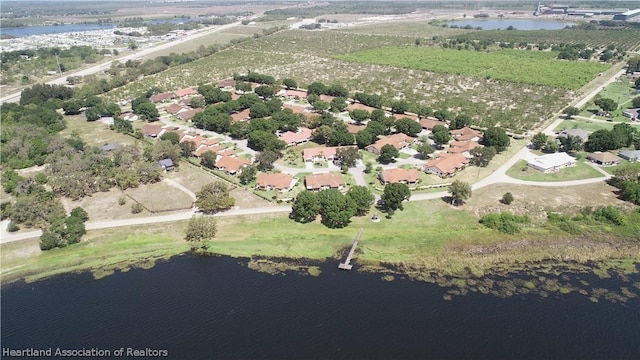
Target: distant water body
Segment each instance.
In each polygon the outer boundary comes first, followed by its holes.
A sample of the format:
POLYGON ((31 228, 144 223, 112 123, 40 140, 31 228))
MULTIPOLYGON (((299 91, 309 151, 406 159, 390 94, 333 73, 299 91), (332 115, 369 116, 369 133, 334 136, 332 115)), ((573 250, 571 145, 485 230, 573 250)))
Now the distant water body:
MULTIPOLYGON (((6 28, 0 29, 0 33, 17 37, 24 37, 34 35, 56 34, 61 33, 78 32, 111 29, 117 30, 117 24, 64 24, 62 25, 28 26, 29 27, 13 28, 6 28)), ((193 19, 177 18, 171 18, 167 19, 159 19, 147 21, 152 24, 167 23, 179 24, 180 23, 194 21, 193 19)))
POLYGON ((486 20, 470 19, 468 20, 459 20, 446 23, 449 26, 457 26, 463 28, 468 25, 474 28, 480 27, 484 30, 490 30, 505 29, 511 26, 519 30, 557 30, 565 28, 567 26, 575 25, 574 23, 548 20, 518 19, 490 19, 486 20))
MULTIPOLYGON (((473 292, 444 301, 446 289, 433 284, 403 279, 383 281, 380 275, 338 271, 335 262, 321 265, 322 273, 317 278, 298 274, 270 275, 247 269, 245 260, 217 257, 180 256, 147 270, 134 269, 95 281, 90 274, 66 275, 31 284, 12 284, 1 289, 2 347, 10 349, 93 349, 114 351, 121 348, 167 350, 170 359, 386 359, 640 359, 640 301, 636 296, 625 303, 614 303, 602 299, 596 303, 575 292, 564 295, 553 293, 547 298, 536 295, 520 295, 504 298, 473 292)), ((629 279, 602 279, 589 275, 566 274, 563 278, 587 283, 594 289, 633 287, 640 281, 640 275, 635 274, 629 279)))

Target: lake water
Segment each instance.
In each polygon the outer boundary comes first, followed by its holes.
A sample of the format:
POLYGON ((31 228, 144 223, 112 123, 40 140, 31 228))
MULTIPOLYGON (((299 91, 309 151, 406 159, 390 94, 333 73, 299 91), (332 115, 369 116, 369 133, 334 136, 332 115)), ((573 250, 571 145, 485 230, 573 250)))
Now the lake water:
MULTIPOLYGON (((22 37, 34 35, 55 34, 59 33, 78 32, 96 30, 112 29, 117 30, 117 24, 65 24, 61 25, 32 26, 17 28, 6 28, 0 29, 0 33, 17 37, 22 37)), ((151 24, 170 23, 176 24, 194 21, 198 19, 184 18, 168 18, 166 19, 154 19, 147 22, 151 24)))
MULTIPOLYGON (((636 297, 624 303, 601 300, 595 304, 586 296, 573 292, 567 295, 553 294, 546 298, 536 295, 522 295, 505 298, 475 293, 443 300, 446 289, 433 284, 403 279, 383 281, 379 275, 338 271, 334 262, 321 265, 322 273, 317 277, 288 273, 284 275, 270 275, 247 269, 246 261, 223 257, 209 258, 182 256, 158 264, 150 270, 135 269, 94 281, 90 274, 66 275, 31 284, 13 284, 2 289, 2 348, 69 349, 96 348, 112 351, 122 348, 167 350, 171 359, 553 359, 640 359, 640 300, 636 297)), ((569 275, 572 281, 588 281, 591 288, 633 288, 640 278, 637 274, 628 279, 615 278, 603 280, 593 276, 569 275)))
POLYGON ((512 26, 519 30, 557 30, 565 28, 567 26, 575 25, 575 23, 549 20, 517 19, 489 19, 485 20, 473 19, 467 20, 459 20, 445 23, 449 26, 457 26, 462 28, 468 25, 474 28, 480 27, 484 30, 490 30, 505 29, 512 26))

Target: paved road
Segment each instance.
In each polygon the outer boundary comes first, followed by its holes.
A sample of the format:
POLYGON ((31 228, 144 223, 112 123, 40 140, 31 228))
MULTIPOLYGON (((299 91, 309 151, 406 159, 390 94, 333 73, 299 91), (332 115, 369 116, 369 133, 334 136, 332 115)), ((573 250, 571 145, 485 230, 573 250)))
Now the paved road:
MULTIPOLYGON (((110 61, 71 73, 67 73, 63 76, 47 82, 49 85, 59 84, 67 84, 67 78, 73 76, 85 76, 105 71, 109 69, 113 61, 118 61, 123 63, 129 60, 134 60, 154 53, 158 51, 178 46, 180 43, 196 39, 209 34, 226 30, 235 26, 240 25, 240 22, 234 22, 234 23, 197 30, 186 36, 173 41, 165 42, 161 42, 157 44, 137 51, 131 54, 115 58, 110 61)), ((20 91, 0 98, 0 104, 7 102, 18 102, 20 98, 20 91)))

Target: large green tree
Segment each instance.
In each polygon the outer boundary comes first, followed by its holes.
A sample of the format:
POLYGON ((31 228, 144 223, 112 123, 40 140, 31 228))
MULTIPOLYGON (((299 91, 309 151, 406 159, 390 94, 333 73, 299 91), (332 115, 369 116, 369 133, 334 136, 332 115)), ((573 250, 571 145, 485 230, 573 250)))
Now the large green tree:
POLYGON ((351 198, 345 196, 338 189, 328 189, 322 190, 318 193, 318 198, 321 206, 320 213, 322 217, 322 221, 327 227, 334 228, 341 228, 346 226, 349 224, 351 217, 355 215, 357 210, 356 205, 351 198))
POLYGON ((353 186, 347 191, 346 196, 352 200, 356 207, 356 215, 362 215, 366 214, 369 210, 375 199, 374 195, 368 187, 364 186, 353 186))
POLYGON ((201 211, 205 213, 213 213, 230 208, 230 207, 234 206, 235 202, 234 198, 230 196, 230 190, 224 182, 216 181, 217 182, 205 184, 197 194, 196 192, 196 199, 195 206, 201 211))
POLYGON ((341 148, 336 152, 336 156, 342 166, 355 167, 357 163, 357 160, 361 158, 360 154, 357 148, 350 147, 348 148, 341 148))
POLYGON ((409 118, 403 118, 395 121, 395 127, 398 132, 403 133, 407 135, 412 137, 416 137, 418 133, 422 132, 422 126, 416 121, 412 120, 409 118))
POLYGON ((394 146, 390 144, 386 144, 381 148, 380 153, 377 161, 383 164, 387 164, 392 162, 396 159, 395 158, 399 156, 399 152, 394 146))
POLYGON ((617 102, 615 100, 608 98, 599 98, 594 101, 595 105, 599 107, 603 110, 607 112, 611 112, 616 110, 618 106, 617 102))
POLYGON ((381 197, 383 209, 391 216, 396 210, 403 210, 402 202, 409 199, 411 194, 408 185, 401 183, 393 183, 385 186, 383 193, 381 197))
POLYGON ((304 190, 297 195, 292 206, 292 210, 290 214, 290 218, 297 222, 304 223, 310 222, 315 220, 320 210, 320 203, 317 194, 308 190, 304 190))
POLYGON ((497 127, 491 127, 486 130, 483 135, 483 144, 486 146, 491 146, 495 148, 498 153, 504 151, 510 144, 510 139, 503 128, 497 127))
POLYGON ((541 149, 547 142, 548 140, 548 136, 542 132, 540 132, 533 136, 532 141, 533 148, 537 150, 541 149))
POLYGON ((472 193, 472 189, 470 184, 459 180, 455 180, 449 187, 449 192, 452 198, 452 204, 463 204, 465 200, 471 197, 472 193))
POLYGON ((189 242, 199 242, 213 239, 215 237, 217 230, 217 223, 215 218, 211 216, 203 215, 195 215, 191 217, 187 227, 185 235, 185 240, 189 242))

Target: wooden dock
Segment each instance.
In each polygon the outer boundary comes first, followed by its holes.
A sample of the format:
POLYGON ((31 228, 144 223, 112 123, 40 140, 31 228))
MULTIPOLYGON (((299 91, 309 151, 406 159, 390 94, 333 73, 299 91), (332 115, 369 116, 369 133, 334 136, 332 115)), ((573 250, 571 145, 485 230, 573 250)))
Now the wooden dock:
POLYGON ((354 241, 345 261, 345 262, 339 264, 338 268, 344 270, 351 270, 353 265, 350 264, 352 258, 356 248, 359 242, 363 232, 363 228, 360 228, 358 233, 354 241))

